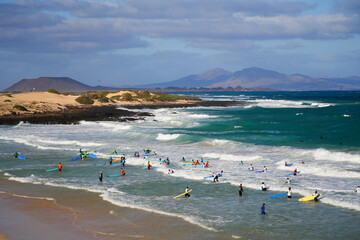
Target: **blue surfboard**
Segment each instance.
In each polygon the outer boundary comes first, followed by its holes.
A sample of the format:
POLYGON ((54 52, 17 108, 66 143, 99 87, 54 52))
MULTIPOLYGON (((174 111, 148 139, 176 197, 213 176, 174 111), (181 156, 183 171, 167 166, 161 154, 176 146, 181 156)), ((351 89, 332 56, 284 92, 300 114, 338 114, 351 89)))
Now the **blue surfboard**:
POLYGON ((269 198, 276 198, 284 196, 288 195, 287 194, 287 192, 283 193, 277 195, 269 196, 269 198))
POLYGON ((123 164, 123 162, 119 163, 111 166, 114 167, 119 166, 123 164))
POLYGON ((77 156, 70 160, 72 161, 76 161, 82 158, 81 157, 79 154, 78 156, 77 156))
POLYGON ((284 165, 287 167, 294 165, 291 163, 292 164, 284 165))
POLYGON ((94 164, 98 166, 101 165, 107 165, 104 163, 102 164, 94 164))
MULTIPOLYGON (((284 175, 287 176, 294 175, 294 173, 289 173, 291 174, 284 175)), ((297 171, 297 174, 301 172, 299 171, 297 171)))
POLYGON ((208 177, 204 177, 204 179, 211 178, 215 177, 213 176, 206 176, 208 177))
POLYGON ((16 157, 19 159, 25 159, 27 158, 19 155, 16 157))
POLYGON ((243 170, 246 171, 255 171, 253 170, 243 170))
POLYGON ((98 157, 94 154, 88 153, 90 154, 86 154, 89 156, 93 158, 97 158, 98 157))
POLYGON ((265 171, 262 170, 258 170, 260 171, 255 171, 255 173, 260 173, 265 171))

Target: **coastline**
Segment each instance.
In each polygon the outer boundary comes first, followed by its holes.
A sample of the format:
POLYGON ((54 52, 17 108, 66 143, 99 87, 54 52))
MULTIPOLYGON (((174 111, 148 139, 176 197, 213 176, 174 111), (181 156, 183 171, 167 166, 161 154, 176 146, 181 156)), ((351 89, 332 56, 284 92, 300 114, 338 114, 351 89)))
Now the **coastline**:
POLYGON ((123 122, 141 120, 148 116, 152 116, 152 114, 145 112, 139 112, 122 109, 117 108, 125 108, 134 110, 139 109, 149 109, 172 108, 199 107, 226 107, 244 104, 244 102, 236 101, 190 101, 188 102, 179 102, 155 103, 149 104, 145 103, 141 104, 111 105, 95 106, 67 106, 67 108, 59 111, 51 111, 40 113, 35 112, 19 114, 6 114, 0 116, 0 125, 16 125, 22 122, 33 124, 77 124, 81 121, 114 121, 123 122))
POLYGON ((117 206, 102 199, 98 193, 89 192, 84 190, 76 190, 60 187, 41 185, 36 185, 28 183, 21 183, 0 178, 0 233, 5 235, 7 239, 59 239, 98 239, 102 240, 115 239, 173 239, 174 235, 178 239, 213 239, 217 238, 224 239, 228 238, 221 233, 210 231, 190 223, 178 217, 164 215, 137 209, 117 206))

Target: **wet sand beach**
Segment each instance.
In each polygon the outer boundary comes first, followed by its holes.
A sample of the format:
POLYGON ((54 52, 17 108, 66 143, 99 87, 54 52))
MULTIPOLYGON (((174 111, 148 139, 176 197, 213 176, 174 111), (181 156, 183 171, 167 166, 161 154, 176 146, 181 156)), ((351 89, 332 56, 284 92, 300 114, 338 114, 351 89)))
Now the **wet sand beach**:
POLYGON ((5 235, 3 239, 75 239, 79 240, 86 239, 173 239, 210 239, 221 238, 221 234, 203 229, 188 223, 180 218, 157 214, 136 209, 118 207, 101 199, 98 194, 89 192, 41 185, 35 185, 21 183, 0 179, 0 232, 5 235))

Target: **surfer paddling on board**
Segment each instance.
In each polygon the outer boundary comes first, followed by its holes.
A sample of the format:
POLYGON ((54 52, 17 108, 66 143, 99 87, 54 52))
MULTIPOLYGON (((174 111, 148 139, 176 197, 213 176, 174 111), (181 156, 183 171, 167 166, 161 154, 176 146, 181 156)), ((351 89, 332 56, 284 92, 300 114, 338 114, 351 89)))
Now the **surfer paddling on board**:
POLYGON ((101 171, 99 174, 99 181, 102 182, 103 177, 103 173, 101 171))
POLYGON ((293 175, 297 175, 297 168, 295 168, 293 175))
POLYGON ((185 197, 189 197, 188 198, 190 197, 189 191, 189 187, 187 186, 185 190, 185 197))
POLYGON ((265 183, 263 182, 262 181, 261 189, 262 191, 266 191, 267 189, 267 187, 265 183))
POLYGON ((357 186, 356 190, 353 192, 360 193, 360 186, 357 186))
POLYGON ((313 195, 314 197, 314 201, 318 201, 318 199, 320 196, 320 195, 317 191, 317 189, 313 195))

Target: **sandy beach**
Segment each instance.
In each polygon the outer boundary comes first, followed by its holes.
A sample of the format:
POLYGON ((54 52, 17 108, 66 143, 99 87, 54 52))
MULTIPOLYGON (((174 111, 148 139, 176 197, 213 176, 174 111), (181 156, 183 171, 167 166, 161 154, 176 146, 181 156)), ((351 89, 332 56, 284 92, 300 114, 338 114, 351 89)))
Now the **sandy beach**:
POLYGON ((218 238, 222 235, 214 232, 210 232, 186 222, 180 218, 157 214, 135 209, 118 207, 101 199, 98 194, 82 191, 39 185, 26 184, 0 179, 0 231, 3 235, 3 239, 36 239, 40 240, 53 239, 57 240, 66 239, 83 240, 99 239, 103 240, 116 239, 204 239, 218 238))

